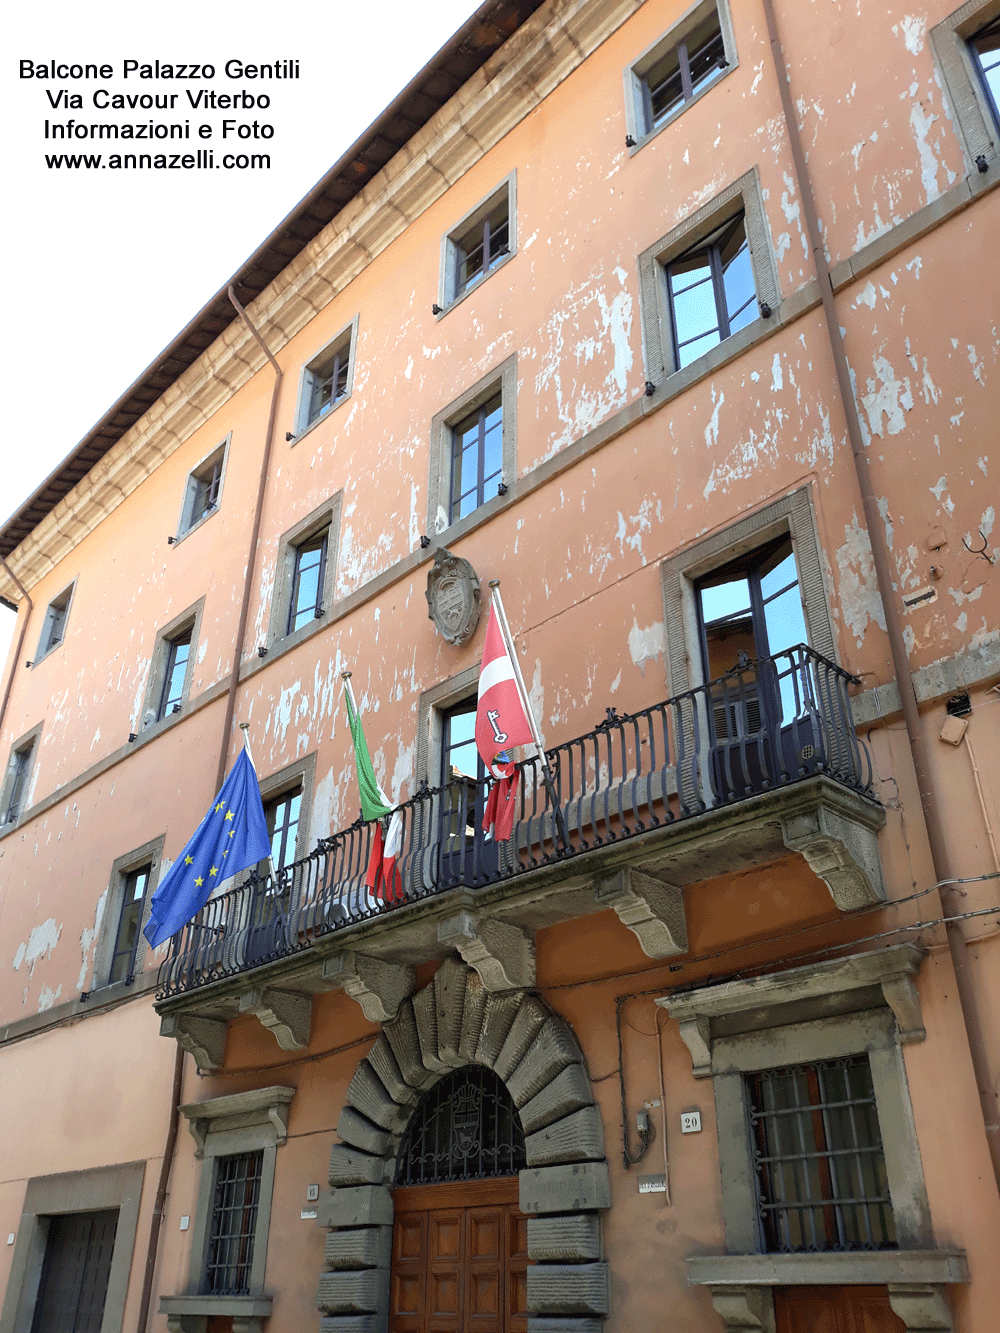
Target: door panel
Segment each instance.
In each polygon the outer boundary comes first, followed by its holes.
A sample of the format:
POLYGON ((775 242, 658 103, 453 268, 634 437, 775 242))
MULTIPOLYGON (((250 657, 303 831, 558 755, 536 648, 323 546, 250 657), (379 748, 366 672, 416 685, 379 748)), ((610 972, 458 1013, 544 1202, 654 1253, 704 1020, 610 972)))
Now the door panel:
POLYGON ((776 1288, 774 1294, 777 1333, 905 1333, 905 1323, 891 1310, 887 1288, 872 1286, 776 1288))
POLYGON ((517 1210, 517 1177, 441 1186, 415 1187, 395 1191, 396 1213, 394 1229, 390 1321, 390 1333, 526 1333, 527 1220, 517 1210))

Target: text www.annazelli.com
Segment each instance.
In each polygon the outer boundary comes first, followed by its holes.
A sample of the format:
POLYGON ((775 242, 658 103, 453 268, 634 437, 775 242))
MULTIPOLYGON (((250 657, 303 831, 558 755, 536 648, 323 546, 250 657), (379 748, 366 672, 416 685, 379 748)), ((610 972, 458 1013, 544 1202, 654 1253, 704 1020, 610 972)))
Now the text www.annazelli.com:
POLYGON ((45 154, 46 166, 51 169, 77 169, 88 170, 99 169, 122 170, 191 170, 220 168, 230 170, 270 170, 271 160, 268 154, 225 153, 217 160, 212 149, 199 149, 196 153, 145 154, 45 154))

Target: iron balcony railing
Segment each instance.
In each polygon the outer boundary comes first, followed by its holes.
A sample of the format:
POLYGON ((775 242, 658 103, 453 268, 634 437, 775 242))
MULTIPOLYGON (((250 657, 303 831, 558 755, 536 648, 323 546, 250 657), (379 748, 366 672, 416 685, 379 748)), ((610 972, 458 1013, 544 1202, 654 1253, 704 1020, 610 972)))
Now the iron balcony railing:
POLYGON ((460 886, 482 888, 820 774, 872 797, 872 767, 866 746, 856 737, 847 688, 858 680, 811 649, 802 644, 755 663, 744 659, 726 676, 632 714, 617 715, 614 709, 589 733, 548 750, 552 787, 544 783, 538 756, 520 761, 521 781, 512 838, 497 844, 480 827, 489 782, 459 775, 443 786, 423 789, 400 806, 404 832, 392 882, 372 889, 365 884, 375 824, 361 822, 320 841, 314 851, 271 876, 251 873, 243 883, 211 899, 174 938, 159 972, 158 998, 166 998, 307 949, 323 936, 460 886))

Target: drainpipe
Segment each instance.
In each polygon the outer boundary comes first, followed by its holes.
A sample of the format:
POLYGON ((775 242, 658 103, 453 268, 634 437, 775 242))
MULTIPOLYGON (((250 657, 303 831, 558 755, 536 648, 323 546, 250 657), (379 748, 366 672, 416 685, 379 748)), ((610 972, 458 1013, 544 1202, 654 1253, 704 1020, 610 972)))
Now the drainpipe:
POLYGON ((0 735, 2 735, 4 718, 12 690, 14 676, 18 661, 20 660, 29 619, 33 609, 33 602, 30 596, 4 558, 0 555, 0 563, 20 591, 27 604, 28 610, 21 627, 17 642, 17 646, 11 659, 11 667, 0 708, 0 735))
MULTIPOLYGON (((940 882, 954 879, 915 696, 883 524, 875 496, 839 320, 834 301, 830 272, 821 238, 813 193, 796 121, 785 60, 777 28, 773 0, 762 0, 782 107, 819 286, 827 332, 870 540, 877 582, 885 616, 892 660, 936 878, 940 882)), ((996 1091, 991 1085, 984 1037, 967 961, 965 937, 954 920, 945 926, 984 1120, 985 1131, 997 1184, 1000 1191, 1000 1112, 996 1091)), ((953 884, 940 890, 945 916, 956 916, 962 909, 953 884)))
POLYGON ((139 1315, 136 1324, 137 1333, 143 1333, 147 1326, 157 1254, 159 1234, 164 1212, 169 1176, 178 1128, 183 1075, 184 1049, 178 1044, 176 1050, 170 1115, 164 1148, 159 1179, 151 1221, 139 1315))
POLYGON ((275 378, 271 399, 264 453, 261 468, 257 498, 247 560, 247 568, 239 621, 235 639, 234 654, 218 768, 216 789, 221 788, 226 774, 229 742, 234 716, 241 658, 248 616, 256 550, 259 537, 268 472, 272 449, 278 399, 282 378, 282 371, 238 300, 231 283, 228 287, 229 299, 274 369, 275 378))

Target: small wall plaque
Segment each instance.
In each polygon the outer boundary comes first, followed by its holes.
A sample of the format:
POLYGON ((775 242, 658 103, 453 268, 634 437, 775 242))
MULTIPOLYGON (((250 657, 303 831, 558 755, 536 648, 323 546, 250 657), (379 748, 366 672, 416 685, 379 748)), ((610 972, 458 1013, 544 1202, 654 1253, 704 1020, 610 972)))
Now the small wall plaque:
POLYGON ((316 1220, 318 1215, 318 1209, 302 1209, 300 1215, 302 1220, 316 1220))
POLYGON ((702 1128, 700 1110, 692 1110, 681 1113, 681 1127, 682 1133, 691 1133, 700 1132, 702 1128))
POLYGON ((459 646, 467 642, 475 631, 480 616, 481 590, 479 581, 473 566, 465 559, 454 555, 444 547, 435 552, 434 562, 428 574, 426 596, 429 608, 428 614, 440 634, 451 644, 459 646))
POLYGON ((643 1176, 637 1177, 638 1191, 641 1194, 645 1194, 659 1192, 666 1192, 666 1180, 663 1174, 655 1175, 643 1176))

